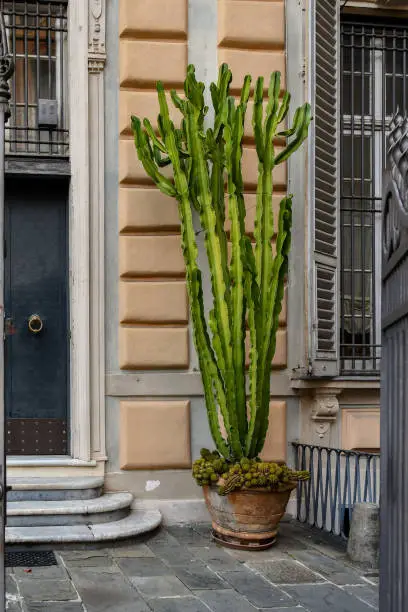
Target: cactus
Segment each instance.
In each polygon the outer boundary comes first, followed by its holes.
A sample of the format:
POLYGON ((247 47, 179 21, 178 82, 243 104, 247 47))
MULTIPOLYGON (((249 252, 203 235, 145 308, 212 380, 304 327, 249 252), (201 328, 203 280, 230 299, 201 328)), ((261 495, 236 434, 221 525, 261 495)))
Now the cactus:
POLYGON ((217 450, 228 462, 257 457, 262 449, 268 428, 270 388, 270 370, 276 344, 276 336, 282 304, 290 244, 292 212, 292 196, 282 198, 276 229, 272 215, 273 169, 285 161, 306 139, 311 118, 309 105, 305 104, 295 112, 292 128, 278 132, 288 113, 290 96, 287 92, 281 98, 280 73, 272 73, 265 105, 263 77, 258 79, 255 86, 252 122, 258 159, 258 181, 256 201, 255 252, 245 230, 244 182, 242 172, 242 148, 244 125, 251 88, 251 77, 245 77, 239 101, 230 95, 231 72, 225 63, 220 69, 217 83, 211 84, 211 95, 215 118, 212 127, 207 127, 205 121, 208 110, 204 100, 204 84, 197 81, 194 66, 188 66, 183 99, 173 90, 170 98, 181 114, 180 126, 176 127, 170 118, 167 95, 161 82, 157 84, 160 111, 157 134, 148 119, 131 118, 137 154, 146 172, 161 191, 177 200, 181 225, 181 237, 194 337, 204 389, 209 426, 217 450), (193 218, 195 210, 198 214, 208 261, 213 299, 213 307, 207 319, 204 307, 202 275, 197 263, 198 251, 193 218), (246 321, 249 329, 250 344, 249 389, 249 411, 247 405, 245 359, 246 321), (275 141, 277 137, 286 139, 286 145, 280 153, 275 153, 275 141), (169 164, 172 168, 172 180, 164 175, 161 169, 169 164), (229 234, 226 229, 226 209, 229 217, 229 234), (275 233, 276 239, 275 249, 271 243, 275 233))

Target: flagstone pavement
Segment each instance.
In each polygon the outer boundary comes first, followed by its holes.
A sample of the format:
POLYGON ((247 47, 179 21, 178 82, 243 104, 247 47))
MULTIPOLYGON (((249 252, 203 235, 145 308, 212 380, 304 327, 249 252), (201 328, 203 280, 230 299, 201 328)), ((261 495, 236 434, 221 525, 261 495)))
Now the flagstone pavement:
POLYGON ((378 609, 378 576, 377 572, 365 573, 347 562, 344 543, 332 540, 295 522, 282 522, 278 543, 268 551, 249 553, 224 549, 211 542, 209 525, 175 526, 160 530, 140 539, 106 548, 92 549, 88 547, 56 550, 58 565, 44 568, 12 568, 7 570, 7 612, 170 612, 368 612, 378 609))

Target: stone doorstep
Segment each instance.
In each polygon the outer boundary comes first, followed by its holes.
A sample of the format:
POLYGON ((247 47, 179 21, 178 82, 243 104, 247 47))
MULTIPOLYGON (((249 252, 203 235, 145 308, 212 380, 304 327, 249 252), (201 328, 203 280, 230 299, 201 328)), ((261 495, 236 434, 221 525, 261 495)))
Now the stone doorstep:
POLYGON ((37 544, 50 544, 113 541, 133 537, 155 530, 161 523, 162 517, 159 511, 132 511, 125 519, 104 523, 85 525, 27 527, 6 527, 5 543, 10 545, 30 543, 37 544))
POLYGON ((12 488, 7 494, 7 498, 9 502, 33 501, 56 501, 80 499, 91 499, 100 497, 103 492, 104 486, 104 477, 94 477, 40 477, 24 476, 26 477, 7 477, 7 485, 12 488))
POLYGON ((30 527, 53 526, 75 526, 110 522, 123 519, 130 513, 133 497, 130 493, 124 492, 120 493, 108 493, 99 497, 84 500, 80 499, 44 500, 31 500, 7 502, 7 523, 9 527, 30 527))
POLYGON ((11 477, 7 478, 7 484, 17 491, 58 490, 82 490, 103 487, 104 483, 104 477, 29 477, 11 477))
POLYGON ((41 501, 31 500, 7 503, 7 516, 13 517, 24 516, 41 516, 48 515, 52 516, 59 515, 75 515, 104 513, 130 507, 133 500, 133 494, 124 492, 122 493, 107 493, 100 497, 87 500, 79 500, 41 501))

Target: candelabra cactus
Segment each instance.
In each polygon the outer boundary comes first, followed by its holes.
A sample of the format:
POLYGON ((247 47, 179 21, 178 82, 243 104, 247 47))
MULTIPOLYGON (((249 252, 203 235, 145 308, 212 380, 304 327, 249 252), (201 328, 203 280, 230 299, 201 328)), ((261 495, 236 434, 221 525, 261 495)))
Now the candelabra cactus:
POLYGON ((180 126, 176 127, 170 118, 167 98, 162 83, 157 84, 160 112, 158 119, 158 136, 148 119, 131 118, 138 157, 147 173, 161 191, 177 200, 181 225, 181 235, 194 337, 204 389, 210 430, 218 451, 229 462, 257 458, 264 444, 269 419, 270 373, 283 298, 291 236, 292 196, 283 197, 276 226, 272 214, 273 169, 298 149, 307 136, 311 115, 308 103, 297 109, 290 129, 278 131, 288 114, 290 98, 288 93, 281 94, 280 74, 276 72, 271 75, 267 97, 264 104, 264 78, 258 78, 254 89, 252 122, 258 159, 258 181, 256 201, 255 250, 245 231, 244 179, 242 172, 242 147, 245 117, 251 90, 251 76, 245 77, 239 101, 230 95, 231 72, 227 65, 221 65, 218 81, 210 86, 215 119, 211 127, 205 126, 207 110, 204 99, 204 84, 197 81, 194 66, 188 66, 183 99, 173 90, 170 98, 181 114, 180 126), (213 307, 207 320, 204 307, 202 274, 198 265, 197 233, 193 223, 193 210, 197 211, 204 237, 212 287, 213 307), (246 324, 249 330, 249 397, 247 402, 245 356, 246 324), (286 145, 278 154, 275 149, 276 137, 286 138, 286 145), (167 178, 160 169, 167 165, 172 165, 173 179, 167 178), (226 229, 226 210, 230 226, 226 229))

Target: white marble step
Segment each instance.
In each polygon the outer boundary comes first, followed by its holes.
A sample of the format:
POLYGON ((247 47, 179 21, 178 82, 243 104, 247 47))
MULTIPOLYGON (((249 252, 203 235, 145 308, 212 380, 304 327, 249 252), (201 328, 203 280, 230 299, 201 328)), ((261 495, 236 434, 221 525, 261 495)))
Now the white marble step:
POLYGON ((132 493, 121 492, 117 493, 108 493, 93 499, 71 499, 55 501, 40 500, 7 502, 7 525, 11 527, 19 527, 69 525, 109 522, 125 518, 129 513, 133 498, 132 493))
POLYGON ((7 498, 10 502, 34 500, 41 501, 56 501, 68 499, 89 499, 98 497, 103 493, 104 478, 99 477, 51 477, 47 478, 41 477, 7 477, 7 485, 13 488, 8 492, 7 498))
POLYGON ((84 525, 66 526, 17 527, 6 527, 5 544, 15 544, 34 543, 39 544, 87 542, 112 541, 134 537, 156 529, 161 523, 162 518, 160 512, 156 510, 145 511, 134 510, 126 518, 116 521, 105 523, 84 525))

